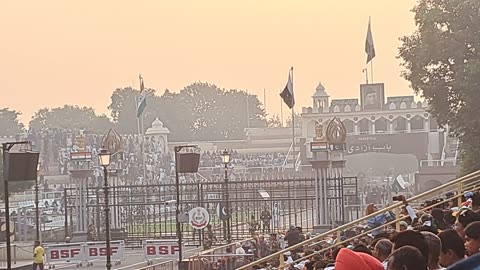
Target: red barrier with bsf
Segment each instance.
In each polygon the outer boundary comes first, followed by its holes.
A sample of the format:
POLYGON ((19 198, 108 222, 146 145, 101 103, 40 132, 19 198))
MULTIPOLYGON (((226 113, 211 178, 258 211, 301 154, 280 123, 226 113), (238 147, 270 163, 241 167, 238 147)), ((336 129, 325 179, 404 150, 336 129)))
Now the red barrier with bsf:
POLYGON ((178 242, 175 240, 144 240, 143 244, 143 248, 145 259, 150 262, 154 259, 161 259, 163 255, 171 257, 178 254, 179 250, 178 242))
MULTIPOLYGON (((46 264, 50 265, 54 265, 57 263, 75 263, 80 267, 85 261, 88 266, 91 262, 101 260, 106 260, 106 255, 108 254, 105 242, 81 242, 77 243, 71 243, 47 245, 45 247, 46 264)), ((124 241, 112 241, 111 244, 110 253, 112 262, 122 262, 125 258, 125 246, 124 241)))

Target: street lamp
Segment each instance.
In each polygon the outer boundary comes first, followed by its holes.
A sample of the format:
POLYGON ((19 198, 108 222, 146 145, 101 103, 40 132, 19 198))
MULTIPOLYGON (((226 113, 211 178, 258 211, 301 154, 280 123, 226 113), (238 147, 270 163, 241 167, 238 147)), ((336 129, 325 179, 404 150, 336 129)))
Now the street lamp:
POLYGON ((110 214, 108 194, 109 189, 108 184, 108 171, 107 167, 109 166, 110 162, 111 154, 105 149, 101 149, 99 155, 99 164, 103 167, 104 175, 104 189, 105 205, 104 209, 105 213, 105 224, 106 244, 106 248, 107 252, 106 257, 106 269, 109 270, 111 269, 111 259, 110 236, 110 214))
POLYGON ((231 154, 225 149, 222 153, 222 161, 224 165, 224 181, 225 189, 224 187, 225 197, 225 201, 227 212, 227 218, 226 222, 227 230, 227 243, 229 244, 231 243, 231 239, 230 214, 229 195, 228 184, 228 165, 230 162, 231 154))
POLYGON ((36 240, 39 241, 40 241, 40 230, 39 211, 39 191, 38 178, 41 167, 40 163, 38 163, 37 166, 37 176, 35 179, 35 188, 34 186, 35 192, 35 215, 36 235, 36 240))

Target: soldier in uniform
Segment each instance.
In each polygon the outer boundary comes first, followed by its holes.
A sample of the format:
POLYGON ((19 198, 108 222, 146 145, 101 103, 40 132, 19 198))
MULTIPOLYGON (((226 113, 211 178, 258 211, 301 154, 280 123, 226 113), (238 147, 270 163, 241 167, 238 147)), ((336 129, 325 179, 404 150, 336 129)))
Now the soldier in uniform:
POLYGON ((260 226, 258 222, 258 221, 255 220, 255 216, 253 215, 252 214, 250 221, 248 222, 249 228, 249 232, 252 238, 255 238, 256 234, 257 229, 258 230, 260 226))
POLYGON ((214 240, 215 242, 216 240, 216 238, 213 233, 211 225, 207 225, 207 232, 205 233, 204 242, 204 250, 207 250, 211 248, 214 240))
POLYGON ((87 241, 96 241, 97 239, 96 229, 94 224, 90 224, 88 227, 87 232, 87 241))
POLYGON ((266 232, 270 233, 270 222, 272 218, 270 211, 269 212, 266 206, 263 211, 261 213, 260 219, 261 219, 263 224, 263 228, 262 229, 264 233, 266 232))

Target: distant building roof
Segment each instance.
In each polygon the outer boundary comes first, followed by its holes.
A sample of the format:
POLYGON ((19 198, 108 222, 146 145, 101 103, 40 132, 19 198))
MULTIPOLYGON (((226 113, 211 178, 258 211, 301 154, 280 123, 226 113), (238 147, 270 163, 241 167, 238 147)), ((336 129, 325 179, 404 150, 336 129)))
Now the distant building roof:
POLYGON ((328 97, 328 95, 325 90, 325 88, 320 81, 317 87, 316 86, 316 91, 313 96, 314 97, 328 97))

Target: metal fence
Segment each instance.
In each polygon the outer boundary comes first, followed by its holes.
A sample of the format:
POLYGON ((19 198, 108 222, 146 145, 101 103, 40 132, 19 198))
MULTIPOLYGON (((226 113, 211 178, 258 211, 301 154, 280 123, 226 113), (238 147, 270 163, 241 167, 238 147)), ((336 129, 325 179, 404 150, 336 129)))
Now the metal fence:
POLYGON ((138 270, 174 270, 178 269, 177 266, 177 261, 165 261, 167 262, 162 262, 150 265, 137 269, 138 270))
MULTIPOLYGON (((194 183, 181 183, 180 188, 181 199, 180 204, 181 212, 187 212, 191 209, 198 206, 206 208, 210 214, 210 223, 217 239, 216 244, 226 243, 226 224, 222 221, 217 213, 218 205, 224 202, 226 184, 228 188, 231 211, 231 222, 232 240, 236 241, 250 237, 248 223, 253 216, 255 221, 263 225, 260 219, 261 212, 265 210, 270 211, 272 218, 268 227, 259 229, 266 233, 272 231, 284 230, 292 226, 298 226, 307 231, 312 229, 315 224, 315 210, 314 177, 308 173, 297 174, 295 178, 291 174, 279 173, 269 173, 267 174, 252 174, 233 177, 227 184, 221 179, 215 178, 194 183)), ((113 185, 110 190, 111 224, 113 231, 121 230, 128 243, 145 239, 157 239, 176 238, 175 207, 176 186, 172 183, 153 185, 113 185)), ((69 232, 74 231, 80 214, 85 215, 87 224, 94 224, 99 236, 103 235, 104 222, 103 199, 103 190, 99 187, 90 187, 83 189, 65 189, 66 219, 69 232), (80 213, 78 202, 86 202, 85 208, 86 213, 80 213)), ((348 190, 341 191, 347 203, 354 206, 345 206, 343 215, 348 220, 358 217, 359 203, 356 191, 356 178, 342 178, 345 180, 354 180, 355 185, 350 185, 348 190)), ((194 245, 198 246, 203 244, 204 230, 194 230, 187 224, 183 224, 182 229, 186 245, 194 245)))

